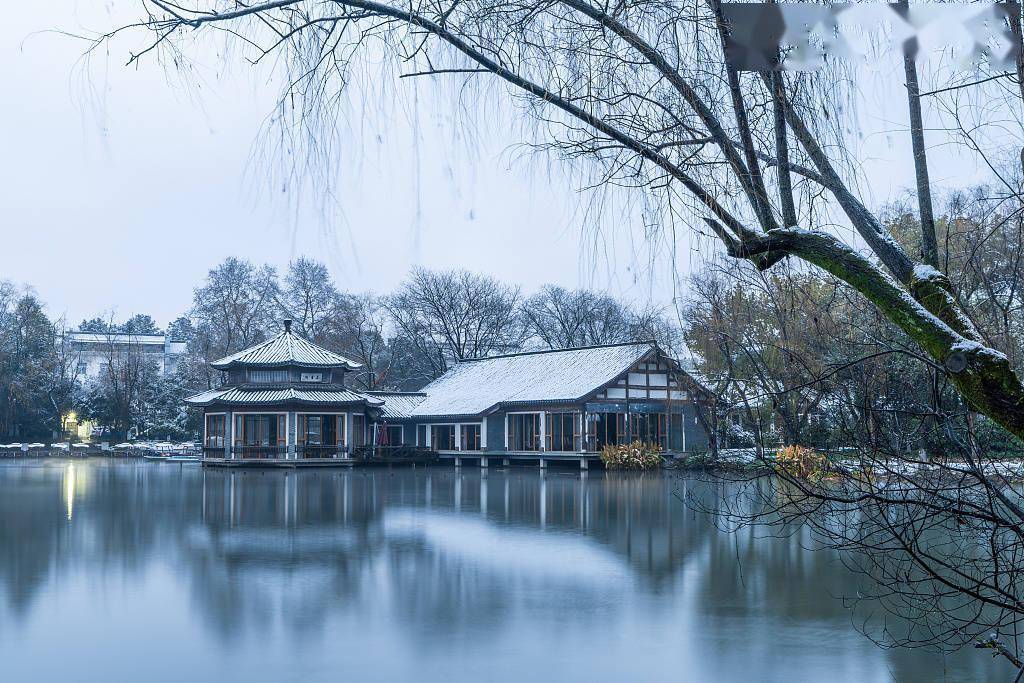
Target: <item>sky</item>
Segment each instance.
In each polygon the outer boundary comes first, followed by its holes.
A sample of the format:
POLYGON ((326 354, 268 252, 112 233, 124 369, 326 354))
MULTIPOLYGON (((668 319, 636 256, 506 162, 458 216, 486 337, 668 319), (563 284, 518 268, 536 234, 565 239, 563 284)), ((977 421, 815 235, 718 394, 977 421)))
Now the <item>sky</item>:
MULTIPOLYGON (((148 313, 163 325, 188 310, 193 290, 212 267, 230 255, 283 268, 298 255, 323 260, 343 290, 388 292, 414 267, 472 269, 519 285, 529 294, 545 283, 598 288, 637 303, 667 304, 708 246, 684 234, 652 251, 640 219, 626 214, 615 230, 595 237, 588 203, 564 168, 524 155, 514 128, 503 121, 481 121, 470 138, 457 123, 451 102, 420 79, 401 79, 403 105, 381 104, 380 93, 355 93, 340 128, 333 200, 286 193, 267 180, 285 165, 261 143, 279 86, 238 59, 222 59, 215 46, 198 55, 187 85, 153 59, 127 68, 128 43, 83 59, 84 43, 56 30, 72 33, 109 28, 135 16, 137 1, 36 0, 7 8, 0 30, 0 69, 9 97, 0 112, 0 278, 34 287, 54 317, 65 315, 70 323, 95 315, 148 313)), ((876 74, 864 94, 862 125, 853 137, 866 147, 865 176, 873 179, 868 199, 874 207, 904 196, 913 179, 904 108, 892 89, 899 80, 876 74)), ((940 184, 966 170, 941 148, 932 157, 932 177, 940 184)))

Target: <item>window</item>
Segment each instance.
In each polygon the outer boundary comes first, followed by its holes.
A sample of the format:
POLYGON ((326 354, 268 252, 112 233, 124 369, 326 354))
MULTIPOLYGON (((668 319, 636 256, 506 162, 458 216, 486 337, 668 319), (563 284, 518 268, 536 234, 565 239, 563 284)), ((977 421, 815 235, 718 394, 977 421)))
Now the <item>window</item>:
POLYGON ((468 424, 461 427, 461 449, 465 451, 477 451, 481 450, 481 424, 468 424))
POLYGON ((666 440, 667 434, 665 413, 631 413, 630 418, 630 433, 629 440, 634 441, 638 440, 648 443, 655 443, 665 449, 667 445, 666 440))
POLYGON ((608 445, 624 444, 627 440, 626 425, 626 413, 596 413, 590 426, 590 440, 597 451, 608 445))
POLYGON ((365 427, 365 415, 361 414, 353 414, 352 445, 354 447, 364 446, 366 442, 365 427))
POLYGON ((577 413, 571 412, 562 412, 558 413, 547 413, 546 418, 546 449, 553 451, 573 451, 578 449, 579 437, 577 413))
POLYGON ((344 443, 344 415, 312 415, 298 414, 297 419, 297 426, 296 441, 297 445, 322 446, 334 446, 344 443))
POLYGON ((507 415, 508 429, 507 437, 508 449, 512 451, 540 451, 540 413, 519 413, 507 415))
POLYGON ((681 451, 685 449, 684 428, 684 421, 682 413, 672 413, 670 416, 670 449, 676 451, 681 451))
POLYGON ((431 425, 431 447, 435 450, 456 450, 456 434, 455 425, 431 425))
POLYGON ((226 418, 222 413, 218 415, 206 415, 206 425, 204 446, 208 448, 223 448, 225 444, 226 418))
POLYGON ((289 382, 289 374, 287 370, 249 370, 249 381, 256 383, 266 383, 289 382))
POLYGON ((399 446, 403 445, 403 427, 400 425, 383 425, 383 441, 381 445, 392 446, 399 446))
POLYGON ((247 414, 235 416, 235 424, 234 445, 245 447, 285 447, 287 437, 286 416, 282 414, 247 414))

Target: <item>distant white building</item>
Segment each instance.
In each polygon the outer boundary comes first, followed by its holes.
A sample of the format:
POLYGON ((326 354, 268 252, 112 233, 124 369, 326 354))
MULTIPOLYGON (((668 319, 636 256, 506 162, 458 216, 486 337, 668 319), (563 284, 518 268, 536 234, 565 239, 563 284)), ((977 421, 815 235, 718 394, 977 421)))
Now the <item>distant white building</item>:
POLYGON ((69 332, 68 339, 79 356, 77 373, 80 380, 94 379, 101 376, 110 360, 112 351, 137 351, 152 359, 161 375, 170 375, 176 370, 178 363, 186 352, 186 342, 169 339, 163 334, 94 333, 84 332, 69 332))

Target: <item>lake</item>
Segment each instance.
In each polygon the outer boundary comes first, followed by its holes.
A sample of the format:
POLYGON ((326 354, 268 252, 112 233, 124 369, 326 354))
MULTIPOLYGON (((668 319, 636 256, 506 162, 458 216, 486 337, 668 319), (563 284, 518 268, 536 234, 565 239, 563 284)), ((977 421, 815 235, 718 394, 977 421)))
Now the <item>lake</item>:
POLYGON ((727 533, 679 501, 685 495, 729 495, 729 488, 670 474, 635 475, 554 470, 453 468, 299 471, 206 469, 190 464, 94 459, 0 461, 0 680, 5 681, 588 681, 970 681, 1009 678, 1009 666, 971 648, 951 655, 879 649, 858 632, 840 598, 856 590, 857 581, 830 552, 806 550, 807 538, 772 538, 751 530, 727 533))

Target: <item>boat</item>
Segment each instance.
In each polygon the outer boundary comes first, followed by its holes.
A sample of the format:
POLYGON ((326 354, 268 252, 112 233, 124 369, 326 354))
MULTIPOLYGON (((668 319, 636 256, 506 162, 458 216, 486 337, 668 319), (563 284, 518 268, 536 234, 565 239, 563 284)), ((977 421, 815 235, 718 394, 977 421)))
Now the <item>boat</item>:
POLYGON ((162 459, 171 462, 200 462, 201 460, 200 456, 187 454, 171 454, 162 459))

